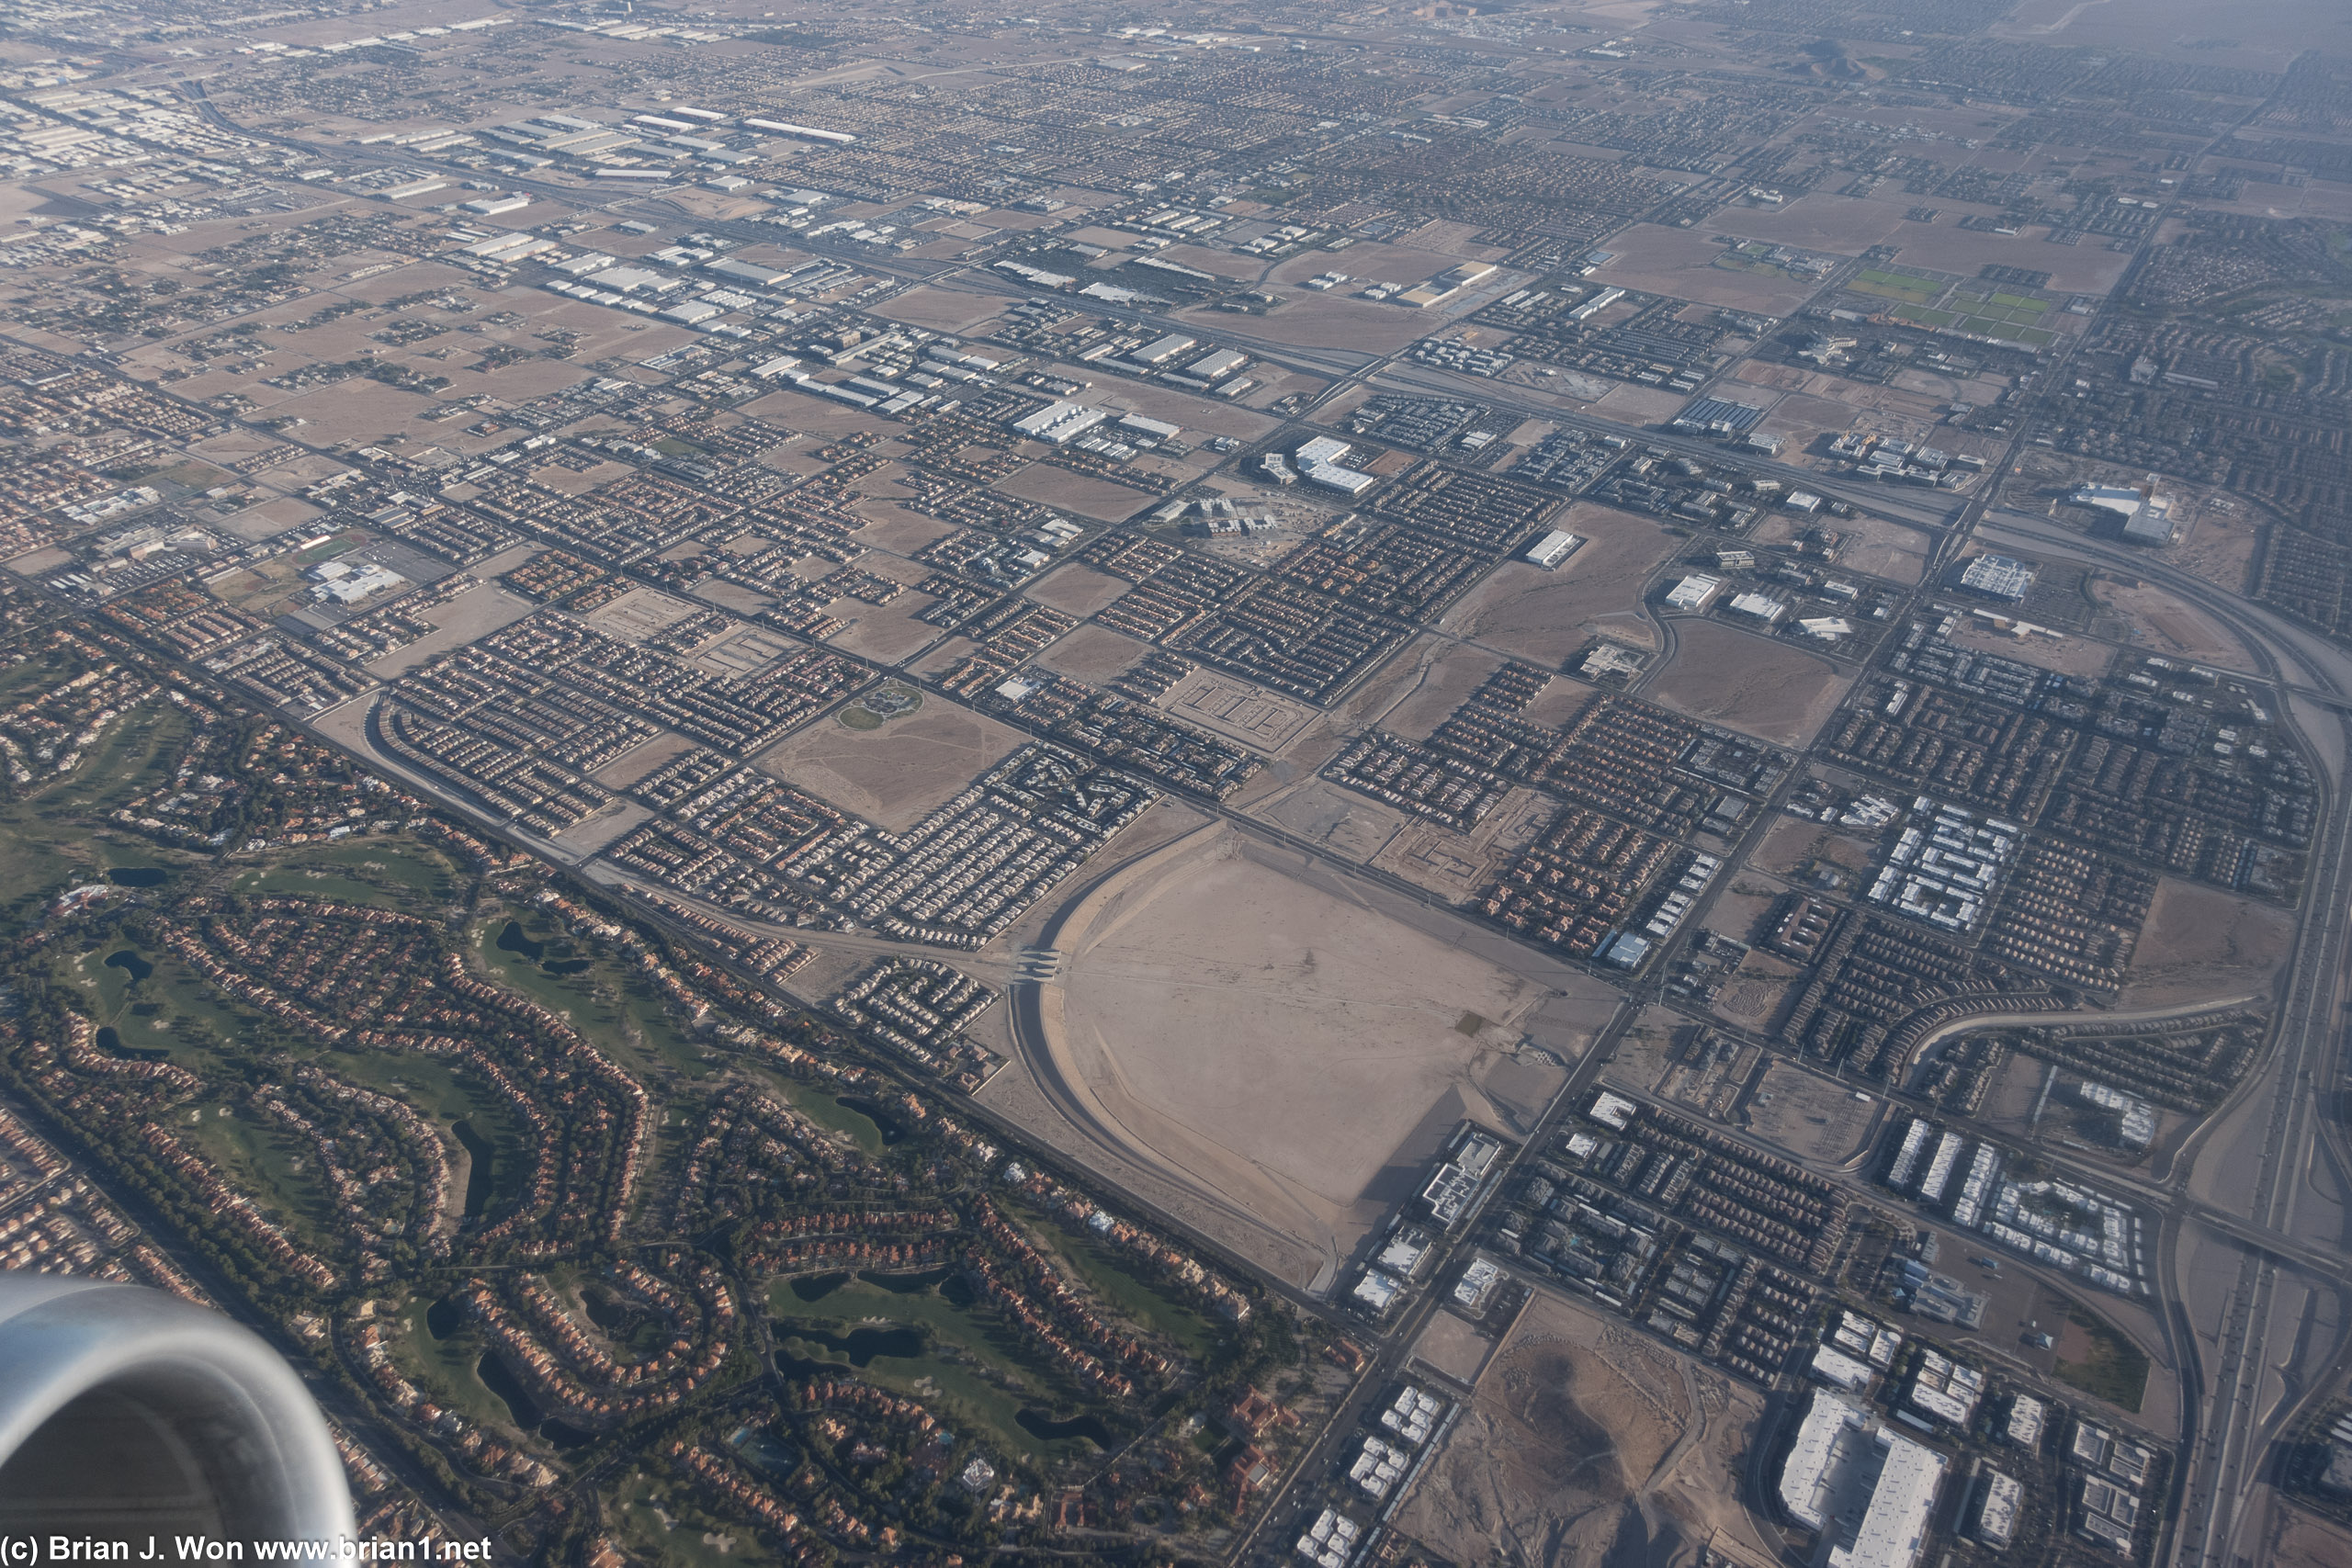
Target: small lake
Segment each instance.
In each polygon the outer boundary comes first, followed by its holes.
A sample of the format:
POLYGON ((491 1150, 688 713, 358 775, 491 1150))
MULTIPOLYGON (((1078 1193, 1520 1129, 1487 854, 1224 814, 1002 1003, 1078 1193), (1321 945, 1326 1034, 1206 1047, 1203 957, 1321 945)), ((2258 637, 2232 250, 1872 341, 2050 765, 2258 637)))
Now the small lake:
POLYGON ((492 1145, 475 1130, 469 1120, 461 1120, 453 1124, 452 1133, 469 1157, 464 1213, 467 1220, 480 1220, 490 1203, 493 1187, 494 1151, 492 1145))
POLYGON ((836 1097, 836 1102, 842 1107, 865 1116, 875 1123, 886 1146, 895 1145, 904 1140, 909 1134, 903 1124, 878 1103, 863 1096, 844 1095, 836 1097))
POLYGON ((560 1451, 570 1452, 587 1446, 595 1440, 595 1434, 579 1428, 559 1418, 551 1417, 539 1424, 538 1432, 560 1451))
POLYGON ((1091 1415, 1060 1420, 1053 1419, 1037 1411, 1024 1408, 1016 1413, 1015 1422, 1023 1431, 1044 1442, 1082 1437, 1106 1451, 1114 1446, 1114 1436, 1102 1422, 1091 1415))
MULTIPOLYGON (((917 1329, 902 1326, 861 1325, 844 1334, 798 1324, 777 1325, 778 1337, 845 1355, 853 1366, 864 1370, 878 1356, 905 1359, 920 1359, 925 1351, 925 1337, 917 1329)), ((778 1363, 803 1377, 826 1369, 826 1363, 799 1360, 779 1350, 778 1363)))
POLYGON ((153 976, 154 965, 133 950, 124 949, 108 955, 104 961, 104 966, 122 970, 129 974, 133 983, 142 982, 153 976))
POLYGON ((528 1393, 496 1354, 484 1353, 478 1363, 477 1374, 482 1383, 507 1406, 516 1426, 525 1430, 537 1429, 547 1418, 528 1393))
POLYGON ((166 881, 169 873, 162 867, 119 867, 110 869, 106 873, 108 882, 118 886, 139 887, 150 887, 159 886, 166 881))
POLYGON ((96 1032, 94 1043, 98 1050, 108 1055, 126 1059, 148 1062, 169 1060, 169 1050, 159 1048, 142 1049, 127 1045, 113 1026, 102 1026, 96 1032))
POLYGON ((530 938, 517 920, 510 919, 503 926, 494 944, 498 950, 514 954, 526 961, 537 964, 546 973, 560 976, 570 976, 586 972, 593 964, 593 958, 548 958, 548 944, 530 938))

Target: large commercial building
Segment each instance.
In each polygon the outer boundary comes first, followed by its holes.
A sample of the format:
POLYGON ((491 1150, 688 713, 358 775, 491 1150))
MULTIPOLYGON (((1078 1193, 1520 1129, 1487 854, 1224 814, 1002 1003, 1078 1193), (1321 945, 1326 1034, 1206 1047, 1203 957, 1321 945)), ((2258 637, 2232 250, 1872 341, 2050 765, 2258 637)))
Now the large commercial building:
POLYGON ((1555 569, 1578 548, 1582 541, 1575 533, 1555 529, 1544 535, 1525 550, 1523 558, 1546 570, 1555 569))
POLYGON ((1664 602, 1667 608, 1677 612, 1693 614, 1702 612, 1713 600, 1723 585, 1723 579, 1701 574, 1692 574, 1683 578, 1666 594, 1664 602))
POLYGON ((1110 418, 1108 411, 1069 401, 1057 401, 1014 422, 1011 428, 1019 434, 1054 445, 1064 445, 1110 418))
POLYGON ((1819 1535, 1816 1568, 1914 1568, 1926 1543, 1940 1483, 1949 1462, 1946 1457, 1894 1433, 1856 1401, 1825 1389, 1816 1389, 1781 1469, 1778 1500, 1791 1521, 1819 1535))
POLYGON ((1340 460, 1353 449, 1351 444, 1329 437, 1315 437, 1297 449, 1295 458, 1298 473, 1312 483, 1354 498, 1378 482, 1374 475, 1342 466, 1340 460))
POLYGON ((1991 597, 2013 603, 2023 600, 2030 591, 2036 575, 2034 569, 2023 562, 2002 556, 1987 554, 1972 558, 1964 563, 1960 580, 1962 586, 1991 597))

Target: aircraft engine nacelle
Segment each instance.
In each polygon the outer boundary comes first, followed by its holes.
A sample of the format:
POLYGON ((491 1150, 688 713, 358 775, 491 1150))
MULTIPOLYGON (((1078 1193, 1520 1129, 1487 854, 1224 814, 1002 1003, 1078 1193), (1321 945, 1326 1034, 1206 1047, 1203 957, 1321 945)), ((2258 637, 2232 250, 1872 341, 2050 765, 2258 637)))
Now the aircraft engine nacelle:
POLYGON ((214 1540, 348 1540, 355 1528, 344 1467, 322 1416, 300 1381, 266 1342, 220 1314, 149 1288, 30 1272, 0 1272, 0 1537, 128 1542, 132 1562, 154 1540, 159 1561, 172 1562, 175 1536, 214 1540))

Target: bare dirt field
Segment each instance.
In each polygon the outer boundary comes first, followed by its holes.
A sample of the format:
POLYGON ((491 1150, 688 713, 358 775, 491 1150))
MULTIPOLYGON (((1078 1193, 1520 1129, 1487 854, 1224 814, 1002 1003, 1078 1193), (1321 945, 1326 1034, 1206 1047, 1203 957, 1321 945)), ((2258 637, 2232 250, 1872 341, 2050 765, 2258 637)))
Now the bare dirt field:
POLYGON ((1093 682, 1105 682, 1135 664, 1149 651, 1148 645, 1101 626, 1082 626, 1048 647, 1037 659, 1040 665, 1079 680, 1093 682))
POLYGON ((852 507, 868 525, 854 536, 854 543, 878 550, 907 556, 955 532, 954 526, 894 502, 866 496, 852 507))
POLYGON ((1307 705, 1268 692, 1237 677, 1204 669, 1185 678, 1160 698, 1158 705, 1173 717, 1236 740, 1270 756, 1280 753, 1317 721, 1319 713, 1307 705))
POLYGON ((1675 711, 1785 747, 1806 745, 1842 698, 1851 681, 1828 660, 1787 641, 1759 637, 1709 620, 1686 619, 1677 626, 1677 650, 1672 661, 1643 688, 1643 695, 1675 711))
POLYGON ((1091 615, 1127 592, 1133 584, 1079 562, 1070 562, 1048 572, 1026 590, 1028 598, 1081 618, 1091 615))
POLYGON ((1318 1254, 1325 1280, 1388 1206, 1408 1196, 1444 1136, 1464 1117, 1507 1131, 1525 1127, 1562 1080, 1562 1071, 1513 1055, 1523 1023, 1558 993, 1427 932, 1287 874, 1232 830, 1215 826, 1159 850, 1115 874, 1063 912, 1055 942, 1068 957, 1060 984, 1041 988, 1037 1072, 1053 1077, 1078 1123, 1137 1160, 1170 1171, 1318 1254))
POLYGON ((1035 463, 992 487, 1001 491, 1108 523, 1122 522, 1152 502, 1153 498, 1146 492, 1044 463, 1035 463))
POLYGON ((590 613, 585 619, 593 629, 633 645, 696 613, 695 604, 653 589, 637 588, 590 613))
POLYGON ((1594 406, 1616 419, 1632 423, 1661 423, 1675 414, 1690 400, 1685 394, 1628 383, 1620 383, 1601 397, 1594 406))
POLYGON ((903 831, 1021 744, 1024 738, 1001 724, 928 695, 920 710, 872 730, 853 730, 831 717, 820 719, 757 758, 755 764, 786 782, 893 831, 903 831))
POLYGON ((1473 833, 1465 834, 1424 819, 1411 818, 1370 862, 1378 868, 1393 873, 1456 904, 1463 903, 1492 885, 1519 851, 1533 840, 1555 814, 1555 806, 1533 791, 1517 788, 1473 833))
POLYGON ((1791 991, 1804 973, 1799 966, 1760 950, 1748 953, 1719 993, 1712 1011, 1724 1021, 1750 1030, 1763 1031, 1778 1017, 1791 991))
POLYGON ((2109 645, 2065 634, 2034 634, 2018 636, 1994 629, 1973 615, 1960 620, 1947 636, 1948 642, 2063 673, 2089 677, 2105 672, 2116 651, 2109 645))
MULTIPOLYGON (((2093 6, 2075 0, 2029 0, 1987 29, 1998 39, 2089 49, 2119 49, 2179 62, 2205 62, 2214 58, 2208 51, 2217 14, 2209 0, 2112 0, 2093 6)), ((2344 21, 2342 10, 2333 0, 2269 0, 2262 6, 2239 8, 2227 13, 2230 65, 2244 70, 2280 71, 2314 39, 2344 21)), ((2336 1561, 2352 1561, 2351 1553, 2336 1561)))
POLYGON ((1350 790, 1309 775, 1244 807, 1251 814, 1343 858, 1366 863, 1382 851, 1411 819, 1406 813, 1350 790))
POLYGON ((877 307, 876 314, 914 326, 959 334, 970 334, 1000 313, 1005 302, 1000 298, 952 289, 920 285, 877 307))
POLYGON ((1380 727, 1407 739, 1426 739, 1482 682, 1506 661, 1500 656, 1477 649, 1424 637, 1417 641, 1406 660, 1399 660, 1396 669, 1411 671, 1414 679, 1400 684, 1377 716, 1380 727))
POLYGON ((1802 1158, 1837 1166, 1857 1156, 1877 1129, 1883 1107, 1874 1094, 1857 1100, 1855 1089, 1777 1060, 1768 1066, 1756 1093, 1747 1101, 1745 1125, 1753 1134, 1802 1158))
POLYGON ((2166 591, 2146 584, 2131 588, 2110 579, 2099 578, 2089 583, 2091 596, 2123 617, 2140 632, 2148 652, 2251 673, 2256 668, 2237 638, 2197 608, 2166 591))
MULTIPOLYGON (((1739 310, 1776 316, 1791 315, 1819 288, 1819 282, 1718 267, 1713 262, 1726 250, 1710 236, 1720 230, 1682 229, 1645 223, 1612 235, 1605 247, 1614 254, 1611 261, 1592 274, 1600 281, 1739 310)), ((1710 223, 1721 223, 1735 216, 1726 212, 1710 223)), ((1856 254, 1869 240, 1847 254, 1856 254)))
POLYGON ((2135 952, 2131 978, 2119 1005, 2124 1008, 2169 1006, 2206 998, 2266 992, 2289 955, 2295 923, 2291 914, 2268 904, 2166 876, 2160 881, 2135 952))
MULTIPOLYGON (((1443 324, 1430 313, 1395 305, 1380 306, 1345 297, 1347 286, 1330 295, 1302 290, 1281 289, 1286 303, 1250 321, 1252 336, 1306 349, 1351 349, 1374 354, 1391 354, 1443 324)), ((1210 309, 1195 307, 1172 313, 1186 324, 1212 331, 1232 318, 1210 309)), ((1310 276, 1336 263, 1328 254, 1316 253, 1303 276, 1310 276)), ((1451 263, 1442 263, 1432 271, 1441 271, 1451 263)), ((1343 264, 1352 251, 1337 259, 1343 264)))
MULTIPOLYGON (((940 637, 941 628, 915 620, 915 615, 933 602, 928 596, 907 592, 878 607, 852 598, 834 601, 829 611, 849 624, 826 639, 829 645, 861 657, 899 665, 940 637)), ((867 569, 881 574, 878 568, 869 563, 867 569)))
POLYGON ((1750 856, 1749 864, 1758 871, 1785 877, 1792 876, 1816 858, 1857 873, 1868 867, 1875 854, 1873 842, 1801 818, 1785 817, 1773 825, 1750 856))
POLYGON ((592 775, 599 783, 611 789, 628 789, 663 765, 695 749, 695 743, 684 737, 665 731, 628 752, 592 775))
MULTIPOLYGON (((1867 575, 1907 586, 1917 586, 1924 577, 1930 540, 1924 532, 1880 518, 1860 516, 1838 522, 1836 531, 1844 536, 1837 565, 1843 571, 1867 575)), ((1785 544, 1794 541, 1812 523, 1789 513, 1777 513, 1756 525, 1750 536, 1758 544, 1785 544)))
POLYGON ((1718 1530, 1765 1562, 1778 1560, 1758 1541, 1739 1503, 1742 1450, 1763 1407, 1758 1396, 1721 1374, 1665 1348, 1615 1319, 1539 1289, 1487 1368, 1468 1408, 1395 1521, 1403 1532, 1455 1562, 1550 1568, 1687 1568, 1718 1530))
MULTIPOLYGON (((1254 441, 1277 428, 1275 420, 1219 398, 1199 397, 1174 388, 1138 381, 1121 381, 1113 388, 1097 389, 1102 404, 1178 424, 1187 432, 1185 440, 1198 443, 1204 434, 1228 434, 1244 441, 1254 441)), ((1218 460, 1216 455, 1202 448, 1183 461, 1185 468, 1204 471, 1218 460)))
POLYGON ((2247 504, 2240 502, 2233 513, 2222 513, 2209 506, 2192 525, 2184 538, 2164 555, 2166 561, 2233 593, 2245 593, 2261 531, 2247 504))
POLYGON ((1498 1345, 1497 1339, 1451 1311, 1441 1311, 1433 1314, 1412 1348, 1415 1359, 1464 1388, 1474 1388, 1498 1345))
POLYGON ((2279 1503, 2272 1508, 2270 1539, 2260 1557, 2273 1568, 2337 1568, 2352 1560, 2352 1531, 2306 1510, 2279 1503))
POLYGON ((422 614, 422 618, 437 629, 431 634, 369 665, 370 671, 384 679, 414 669, 455 647, 467 645, 531 614, 537 606, 529 600, 495 584, 486 582, 422 614))
POLYGON ((873 416, 854 406, 787 389, 778 389, 741 406, 738 411, 797 433, 838 436, 873 428, 873 416))
POLYGON ((1657 647, 1656 631, 1642 605, 1642 592, 1649 577, 1669 554, 1673 543, 1651 519, 1581 502, 1556 519, 1555 525, 1580 535, 1588 541, 1558 570, 1547 571, 1528 562, 1507 562, 1457 603, 1440 621, 1441 629, 1555 670, 1604 626, 1621 640, 1649 649, 1657 647))

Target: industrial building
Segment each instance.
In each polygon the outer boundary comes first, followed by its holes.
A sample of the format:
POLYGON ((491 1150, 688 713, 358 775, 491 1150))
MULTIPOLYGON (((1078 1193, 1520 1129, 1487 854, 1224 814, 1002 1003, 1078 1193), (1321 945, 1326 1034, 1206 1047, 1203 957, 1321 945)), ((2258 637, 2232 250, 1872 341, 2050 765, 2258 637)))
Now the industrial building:
POLYGON ((1340 460, 1352 451, 1352 445, 1329 436, 1314 438, 1297 448, 1294 458, 1298 474, 1313 483, 1351 497, 1360 495, 1378 482, 1375 476, 1342 466, 1340 460))
POLYGON ((1979 1473, 1975 1489, 1970 1534, 1977 1540, 1996 1551, 2005 1550, 2011 1544, 2022 1505, 2022 1487, 2015 1478, 1988 1468, 1979 1473))
POLYGON ((311 592, 316 598, 341 605, 356 604, 379 592, 406 582, 407 579, 381 564, 368 563, 356 568, 339 559, 316 565, 306 573, 316 582, 311 592))
POLYGON ((1523 554, 1523 558, 1546 570, 1555 569, 1568 558, 1583 543, 1579 536, 1565 530, 1555 529, 1548 532, 1529 547, 1523 554))
POLYGON ((2071 502, 2122 519, 2121 536, 2128 541, 2160 548, 2174 542, 2173 498, 2157 492, 2157 476, 2152 474, 2139 486, 2082 485, 2068 497, 2071 502))
POLYGON ((1680 580, 1665 596, 1664 604, 1668 609, 1689 614, 1702 613, 1723 586, 1723 579, 1699 574, 1692 574, 1680 580))
POLYGON ((1499 1140, 1473 1127, 1462 1133, 1448 1161, 1438 1168, 1421 1195, 1432 1218, 1445 1229, 1453 1229, 1468 1212, 1477 1192, 1494 1171, 1503 1147, 1499 1140))
POLYGON ((1782 1510, 1792 1522, 1819 1535, 1816 1562, 1822 1568, 1914 1568, 1925 1545, 1948 1458, 1894 1433, 1857 1402, 1827 1390, 1815 1390, 1781 1472, 1778 1495, 1782 1510))
POLYGON ((1974 592, 2010 603, 2021 602, 2030 591, 2036 575, 2033 568, 2019 560, 1997 555, 1986 554, 1972 558, 1963 566, 1960 580, 1962 586, 1974 592))
POLYGON ((1397 297, 1398 302, 1423 309, 1439 305, 1495 274, 1497 269, 1492 264, 1466 263, 1439 275, 1424 284, 1408 290, 1397 297))
POLYGON ((1018 434, 1057 446, 1065 445, 1110 418, 1108 411, 1069 401, 1057 401, 1012 423, 1012 429, 1018 434))

